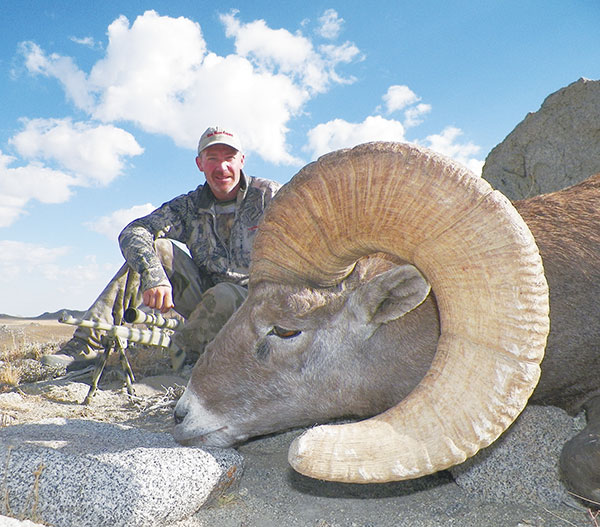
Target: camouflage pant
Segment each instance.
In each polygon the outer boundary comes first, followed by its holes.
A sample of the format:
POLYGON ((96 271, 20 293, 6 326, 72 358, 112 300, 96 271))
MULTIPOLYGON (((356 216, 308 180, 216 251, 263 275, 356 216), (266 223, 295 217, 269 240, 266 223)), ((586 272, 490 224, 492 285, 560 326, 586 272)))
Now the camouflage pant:
MULTIPOLYGON (((196 358, 204 349, 205 345, 211 341, 247 296, 246 288, 230 283, 224 282, 208 288, 198 268, 187 253, 167 239, 158 239, 155 243, 155 248, 172 286, 174 310, 186 319, 183 328, 176 333, 173 339, 176 345, 192 358, 196 358)), ((84 318, 114 324, 121 324, 125 310, 130 307, 139 307, 142 303, 142 294, 139 274, 124 264, 115 275, 85 314, 84 318)), ((101 347, 100 341, 101 333, 94 329, 77 327, 74 336, 84 340, 91 346, 95 348, 101 347)), ((147 307, 143 310, 150 311, 147 307)))

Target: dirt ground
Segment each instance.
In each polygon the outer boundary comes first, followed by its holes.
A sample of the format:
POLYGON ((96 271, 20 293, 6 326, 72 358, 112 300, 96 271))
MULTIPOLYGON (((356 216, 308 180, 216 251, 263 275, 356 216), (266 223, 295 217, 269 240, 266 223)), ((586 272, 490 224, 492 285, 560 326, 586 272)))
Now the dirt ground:
MULTIPOLYGON (((466 526, 563 527, 567 526, 598 527, 600 519, 582 505, 579 509, 566 505, 559 509, 538 504, 515 504, 482 502, 468 495, 454 483, 447 472, 413 481, 373 485, 338 484, 313 480, 295 473, 287 464, 287 447, 300 430, 252 440, 238 448, 245 461, 244 474, 238 487, 210 508, 198 511, 193 517, 172 527, 270 527, 293 526, 319 527, 466 526)), ((170 431, 172 424, 172 413, 175 402, 182 392, 190 372, 190 367, 177 376, 170 371, 168 358, 164 352, 132 349, 129 355, 136 375, 135 396, 129 396, 124 389, 118 365, 113 363, 103 377, 100 388, 89 406, 81 405, 89 389, 90 371, 83 376, 31 381, 45 376, 35 365, 40 354, 56 351, 72 334, 74 328, 51 321, 35 321, 19 319, 0 319, 0 439, 3 427, 32 422, 51 417, 78 418, 125 424, 154 431, 170 431)))

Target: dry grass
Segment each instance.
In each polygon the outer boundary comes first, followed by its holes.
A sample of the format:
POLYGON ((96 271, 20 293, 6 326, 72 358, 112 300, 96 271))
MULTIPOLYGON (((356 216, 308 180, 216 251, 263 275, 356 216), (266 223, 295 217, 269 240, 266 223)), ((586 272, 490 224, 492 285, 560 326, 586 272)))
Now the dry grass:
POLYGON ((21 380, 20 369, 16 365, 10 362, 6 361, 1 361, 0 364, 2 367, 0 371, 0 385, 17 386, 21 380))
POLYGON ((61 345, 72 336, 74 328, 52 321, 35 321, 7 319, 0 319, 0 360, 10 361, 29 358, 38 360, 41 355, 57 351, 61 345))
MULTIPOLYGON (((169 352, 163 348, 139 345, 131 345, 126 350, 126 355, 133 371, 136 376, 141 377, 162 373, 170 368, 170 359, 169 352)), ((119 358, 118 353, 112 352, 106 365, 117 370, 120 369, 119 358)))
POLYGON ((53 321, 35 321, 15 319, 0 319, 0 392, 10 387, 17 386, 22 380, 28 367, 28 362, 37 361, 42 355, 56 353, 62 344, 72 336, 73 329, 53 321))

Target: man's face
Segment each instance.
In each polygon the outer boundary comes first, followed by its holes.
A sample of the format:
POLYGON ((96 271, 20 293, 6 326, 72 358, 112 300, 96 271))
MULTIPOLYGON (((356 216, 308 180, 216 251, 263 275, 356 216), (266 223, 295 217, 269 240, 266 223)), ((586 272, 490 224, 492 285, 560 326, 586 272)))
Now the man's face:
POLYGON ((207 181, 216 199, 220 201, 226 201, 234 199, 238 192, 241 174, 241 171, 244 165, 244 155, 240 152, 230 146, 217 144, 209 147, 202 151, 196 159, 197 166, 205 175, 207 181))

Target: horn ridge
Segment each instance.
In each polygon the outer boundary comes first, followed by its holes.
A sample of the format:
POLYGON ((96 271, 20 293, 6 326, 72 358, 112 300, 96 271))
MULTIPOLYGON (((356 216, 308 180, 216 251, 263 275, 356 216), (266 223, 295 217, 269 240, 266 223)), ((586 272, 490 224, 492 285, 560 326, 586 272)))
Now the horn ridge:
POLYGON ((391 251, 382 248, 382 252, 397 253, 397 246, 403 247, 403 259, 410 260, 412 251, 423 240, 413 237, 410 231, 398 232, 398 220, 409 226, 417 221, 425 225, 422 232, 434 233, 449 227, 477 201, 492 190, 488 183, 480 178, 465 177, 465 169, 426 149, 398 143, 369 143, 352 149, 329 153, 303 168, 279 193, 267 211, 254 243, 250 284, 265 280, 315 284, 325 286, 334 285, 347 275, 358 258, 377 251, 381 234, 387 232, 392 234, 391 251), (451 206, 446 205, 442 213, 429 210, 432 203, 464 184, 471 203, 454 201, 451 206), (438 178, 440 171, 453 172, 453 178, 438 178), (400 194, 404 211, 399 211, 397 198, 400 194), (406 238, 397 243, 394 238, 399 235, 406 238), (285 206, 274 205, 285 199, 285 206), (311 258, 311 265, 307 266, 307 257, 311 258), (321 229, 320 225, 327 225, 327 229, 321 229), (416 173, 420 174, 418 178, 411 177, 416 173))

